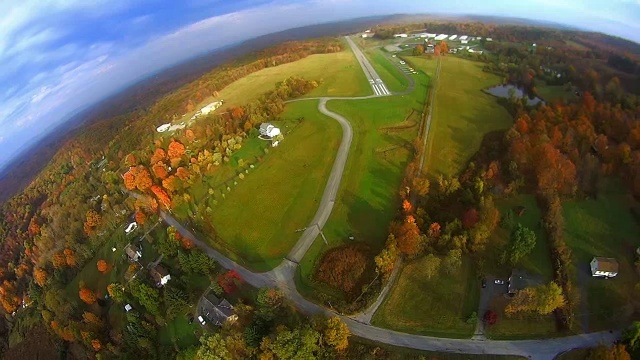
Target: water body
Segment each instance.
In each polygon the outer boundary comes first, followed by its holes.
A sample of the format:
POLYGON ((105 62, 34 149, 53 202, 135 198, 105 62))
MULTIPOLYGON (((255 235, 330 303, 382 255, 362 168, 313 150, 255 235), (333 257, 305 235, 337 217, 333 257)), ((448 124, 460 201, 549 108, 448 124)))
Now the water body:
POLYGON ((527 96, 523 90, 513 85, 509 84, 510 85, 503 85, 495 86, 485 90, 489 93, 495 96, 505 98, 509 98, 511 90, 513 90, 513 95, 518 98, 527 97, 527 104, 530 106, 535 106, 540 103, 544 103, 544 101, 538 97, 531 98, 527 96))

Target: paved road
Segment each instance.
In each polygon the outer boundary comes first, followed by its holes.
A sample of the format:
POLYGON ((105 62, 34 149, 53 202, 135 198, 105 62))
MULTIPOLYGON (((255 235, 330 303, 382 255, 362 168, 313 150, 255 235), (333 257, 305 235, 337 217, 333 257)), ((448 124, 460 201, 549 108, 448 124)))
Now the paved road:
MULTIPOLYGON (((277 267, 270 271, 262 273, 254 273, 223 255, 199 239, 168 213, 160 211, 161 218, 169 225, 174 227, 185 237, 189 239, 223 267, 237 271, 245 281, 255 287, 276 287, 282 290, 289 300, 302 312, 310 315, 320 313, 330 316, 336 316, 337 314, 304 298, 296 289, 294 278, 298 263, 317 237, 320 230, 330 215, 336 197, 352 138, 351 124, 342 116, 326 109, 326 102, 332 99, 348 99, 355 100, 375 97, 375 95, 363 97, 335 98, 324 97, 319 99, 318 107, 319 111, 339 122, 343 130, 343 137, 319 207, 311 224, 283 262, 277 267)), ((538 360, 551 360, 557 354, 575 348, 593 346, 600 343, 610 344, 619 338, 620 334, 616 332, 602 332, 555 339, 541 340, 497 341, 490 340, 450 339, 408 334, 381 328, 344 316, 340 316, 354 335, 392 345, 424 350, 471 354, 518 355, 538 360)))
POLYGON ((375 70, 366 57, 358 47, 349 36, 345 36, 345 38, 349 44, 356 58, 360 64, 362 68, 364 73, 368 80, 376 96, 381 96, 390 95, 391 93, 386 87, 382 80, 375 70))
POLYGON ((362 312, 358 314, 351 317, 352 319, 365 324, 370 324, 373 316, 379 307, 386 298, 391 288, 395 282, 402 267, 402 258, 398 258, 394 266, 392 273, 384 287, 378 296, 375 302, 362 312))

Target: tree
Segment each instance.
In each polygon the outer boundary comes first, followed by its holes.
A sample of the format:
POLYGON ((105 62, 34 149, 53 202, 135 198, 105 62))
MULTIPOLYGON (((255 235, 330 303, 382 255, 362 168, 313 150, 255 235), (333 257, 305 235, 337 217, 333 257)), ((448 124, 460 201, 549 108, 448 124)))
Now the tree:
POLYGON ((82 287, 79 291, 79 296, 82 301, 90 305, 96 302, 96 297, 95 293, 91 290, 85 287, 82 287))
POLYGON ((424 273, 427 277, 429 279, 436 275, 440 269, 441 259, 433 254, 428 254, 425 258, 423 263, 424 265, 424 273))
POLYGON ((494 325, 497 321, 498 316, 496 312, 492 310, 487 310, 484 315, 483 317, 483 321, 488 325, 494 325))
POLYGON ((135 221, 140 225, 144 225, 144 224, 146 221, 146 215, 141 211, 136 211, 135 214, 135 221))
POLYGON ((129 287, 132 295, 137 299, 139 303, 147 309, 152 315, 159 316, 160 314, 160 300, 159 295, 157 289, 151 287, 137 280, 131 282, 129 287))
POLYGON ((67 266, 71 267, 75 267, 77 264, 77 262, 75 256, 75 252, 71 249, 67 248, 65 249, 64 249, 63 253, 65 257, 65 261, 67 266))
POLYGON ((517 224, 516 228, 511 235, 510 258, 511 263, 515 265, 523 258, 527 255, 535 248, 536 242, 536 237, 535 233, 531 230, 525 227, 520 224, 517 224))
POLYGON ((549 283, 518 291, 511 301, 505 309, 505 312, 510 315, 520 312, 529 312, 544 315, 551 313, 556 309, 562 307, 566 304, 565 298, 560 287, 554 282, 549 283))
POLYGON ((480 218, 479 214, 475 208, 469 208, 464 214, 462 220, 462 224, 465 229, 469 229, 473 227, 479 222, 480 218))
POLYGON ((105 273, 108 269, 108 263, 104 260, 102 259, 97 262, 97 268, 101 273, 105 273))
POLYGON ((439 223, 435 222, 429 226, 428 232, 428 236, 431 238, 439 238, 440 236, 441 231, 441 227, 439 223))
POLYGON ((115 302, 120 303, 124 300, 124 286, 119 283, 111 283, 111 284, 107 286, 107 291, 109 295, 115 302))
POLYGON ((179 289, 172 287, 166 287, 164 291, 164 301, 166 308, 166 312, 169 319, 173 319, 189 305, 187 295, 179 289))
POLYGON ((40 268, 34 268, 34 279, 37 285, 38 284, 41 288, 42 286, 43 288, 47 281, 47 274, 45 270, 40 268))
POLYGON ((630 350, 635 351, 640 350, 640 321, 635 321, 629 326, 623 334, 622 338, 624 342, 628 344, 630 350))
POLYGON ((144 166, 140 165, 137 169, 135 176, 135 184, 137 189, 141 191, 144 191, 148 189, 152 186, 153 182, 152 180, 149 172, 144 166))
POLYGON ((156 164, 165 160, 167 156, 166 157, 166 152, 161 148, 156 148, 154 153, 151 157, 150 160, 150 164, 156 164))
POLYGON ((281 308, 285 300, 284 295, 281 290, 273 288, 260 288, 257 295, 256 300, 257 311, 256 312, 260 317, 267 321, 269 321, 273 319, 281 308))
POLYGON ((322 256, 314 274, 314 279, 334 287, 347 293, 351 293, 359 283, 365 271, 367 264, 367 257, 361 246, 355 245, 348 245, 329 250, 322 256))
POLYGON ((170 208, 171 206, 171 200, 167 193, 159 186, 158 185, 154 185, 150 187, 152 191, 156 196, 162 205, 166 208, 170 208))
POLYGON ((216 334, 202 336, 200 339, 201 344, 198 349, 196 358, 199 360, 229 360, 233 359, 233 358, 227 347, 226 341, 222 337, 219 333, 214 333, 216 334))
POLYGON ((444 270, 446 274, 451 274, 458 270, 462 263, 461 255, 462 257, 462 251, 458 249, 450 250, 443 260, 442 265, 444 270))
POLYGON ((269 348, 278 359, 283 360, 314 359, 319 349, 318 343, 320 336, 318 332, 307 326, 305 326, 292 330, 284 330, 279 332, 276 336, 275 340, 270 344, 269 348))
POLYGON ((403 212, 408 213, 406 214, 411 213, 411 212, 413 208, 412 204, 406 199, 404 199, 402 203, 402 206, 403 212))
POLYGON ((421 45, 417 45, 413 50, 413 55, 415 56, 419 56, 424 54, 424 46, 420 44, 421 45))
POLYGON ((422 245, 422 240, 420 236, 420 232, 415 222, 415 218, 409 214, 403 222, 395 222, 391 227, 391 231, 397 241, 398 250, 402 253, 409 256, 415 256, 421 251, 422 245))
POLYGON ((426 196, 429 192, 430 187, 430 183, 428 179, 427 178, 414 176, 411 180, 411 188, 413 192, 420 196, 426 196))
POLYGON ((185 146, 181 143, 177 141, 173 140, 169 145, 168 147, 167 154, 170 159, 175 159, 180 158, 185 154, 186 150, 185 146))
POLYGON ((340 352, 346 350, 349 344, 349 338, 351 335, 350 331, 347 326, 340 318, 336 316, 327 319, 325 329, 323 333, 323 337, 325 342, 336 350, 340 352))
POLYGON ((152 170, 156 178, 160 179, 161 180, 165 179, 169 174, 167 169, 165 165, 161 162, 157 162, 159 163, 155 163, 152 167, 152 170))

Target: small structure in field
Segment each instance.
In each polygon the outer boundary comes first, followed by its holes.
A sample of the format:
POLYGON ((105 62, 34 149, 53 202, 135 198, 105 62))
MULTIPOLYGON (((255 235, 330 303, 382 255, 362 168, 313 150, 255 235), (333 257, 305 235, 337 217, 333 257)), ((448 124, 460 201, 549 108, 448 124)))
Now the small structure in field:
POLYGON ((153 278, 155 282, 157 287, 161 287, 167 284, 167 283, 171 278, 170 274, 168 272, 165 268, 160 265, 156 265, 150 269, 150 274, 152 278, 153 278))
POLYGON ((281 130, 270 123, 262 123, 259 129, 259 133, 264 136, 271 138, 275 137, 281 134, 281 130))
POLYGON ((125 311, 128 312, 132 310, 133 309, 131 305, 130 304, 126 304, 124 307, 125 311))
POLYGON ((132 244, 128 244, 125 248, 124 250, 130 261, 134 262, 138 260, 142 255, 141 251, 136 245, 132 244))
POLYGON ((594 257, 590 264, 591 272, 593 277, 600 277, 611 278, 617 276, 619 269, 619 265, 617 261, 613 258, 598 257, 594 257))

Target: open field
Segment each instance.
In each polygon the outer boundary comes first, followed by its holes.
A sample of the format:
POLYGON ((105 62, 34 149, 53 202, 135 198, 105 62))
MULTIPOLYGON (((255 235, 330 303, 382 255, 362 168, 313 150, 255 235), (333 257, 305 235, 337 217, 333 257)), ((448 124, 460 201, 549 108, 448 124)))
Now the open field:
POLYGON ((341 131, 339 123, 317 112, 317 101, 305 101, 288 104, 282 117, 288 119, 304 118, 285 138, 277 148, 271 148, 260 164, 225 195, 225 199, 220 199, 212 214, 213 223, 222 241, 212 245, 226 249, 252 268, 265 270, 276 266, 288 252, 300 235, 294 230, 306 227, 315 212, 325 186, 325 180, 331 168, 337 147, 341 138, 341 131))
POLYGON ((624 185, 614 179, 605 179, 601 185, 596 199, 573 200, 563 203, 563 213, 565 220, 565 238, 568 245, 572 250, 578 277, 578 283, 583 291, 586 285, 586 299, 582 298, 581 301, 586 301, 583 311, 589 311, 589 330, 594 331, 614 326, 624 325, 632 308, 629 304, 635 304, 636 293, 633 288, 639 280, 634 267, 635 251, 640 244, 638 237, 640 226, 630 211, 632 207, 637 207, 637 203, 628 195, 624 185), (620 265, 618 277, 608 280, 591 277, 589 263, 594 256, 611 257, 616 258, 620 265))
POLYGON ((478 149, 481 143, 483 135, 491 131, 508 128, 512 123, 511 117, 505 109, 497 103, 496 99, 482 91, 485 88, 500 83, 500 78, 495 75, 483 72, 481 63, 450 56, 444 56, 442 60, 441 74, 438 80, 433 115, 425 159, 425 167, 427 172, 431 177, 456 175, 463 169, 467 162, 478 149))
POLYGON ((475 321, 469 323, 465 322, 473 312, 477 312, 479 297, 479 284, 472 268, 472 262, 468 259, 463 259, 463 264, 458 272, 450 275, 440 274, 428 279, 424 271, 424 257, 406 264, 387 298, 375 314, 373 318, 373 324, 382 327, 405 332, 444 337, 461 338, 471 337, 475 328, 475 321))
MULTIPOLYGON (((248 75, 234 82, 219 92, 219 98, 224 99, 225 103, 218 112, 229 106, 243 104, 253 100, 274 88, 275 84, 291 76, 299 76, 311 80, 319 81, 319 87, 310 92, 306 97, 326 96, 355 96, 368 95, 372 93, 370 86, 349 46, 345 42, 343 52, 311 55, 303 59, 293 62, 263 69, 259 71, 248 75)), ((205 101, 201 105, 214 101, 212 98, 205 101)))
POLYGON ((413 153, 410 143, 416 138, 418 126, 396 129, 388 128, 398 124, 418 123, 426 92, 428 77, 423 74, 415 75, 417 83, 414 93, 402 96, 393 96, 354 101, 331 100, 327 105, 330 110, 345 116, 351 122, 353 129, 353 140, 337 199, 330 217, 323 230, 328 241, 328 245, 318 238, 300 263, 298 280, 299 290, 306 296, 314 297, 322 287, 310 280, 315 263, 321 254, 329 248, 349 242, 348 237, 353 235, 356 241, 364 242, 377 252, 382 246, 387 236, 387 229, 397 210, 398 202, 397 192, 404 174, 404 170, 413 153))
MULTIPOLYGON (((543 276, 547 280, 552 280, 553 276, 553 270, 551 261, 550 250, 546 235, 542 227, 541 212, 533 195, 525 194, 509 198, 496 200, 496 205, 500 211, 503 220, 510 211, 513 221, 512 225, 515 226, 519 223, 535 232, 536 236, 536 246, 529 255, 522 259, 516 267, 526 270, 529 273, 543 276), (525 210, 523 214, 519 216, 513 212, 513 209, 519 206, 523 206, 525 210)), ((489 241, 489 244, 507 247, 510 240, 510 230, 506 229, 503 223, 494 233, 489 241)), ((510 273, 510 264, 502 266, 507 273, 510 273)), ((500 254, 496 254, 494 263, 496 266, 500 254)))
POLYGON ((565 85, 550 85, 542 84, 537 87, 538 95, 544 100, 549 103, 553 103, 560 100, 569 101, 577 100, 577 96, 575 94, 575 90, 569 89, 568 91, 565 85))
POLYGON ((505 316, 504 309, 510 301, 507 297, 501 296, 494 299, 489 307, 498 313, 498 319, 496 324, 487 327, 485 331, 486 335, 491 339, 510 340, 557 337, 562 335, 557 331, 556 320, 553 314, 542 316, 531 315, 510 317, 505 316))

